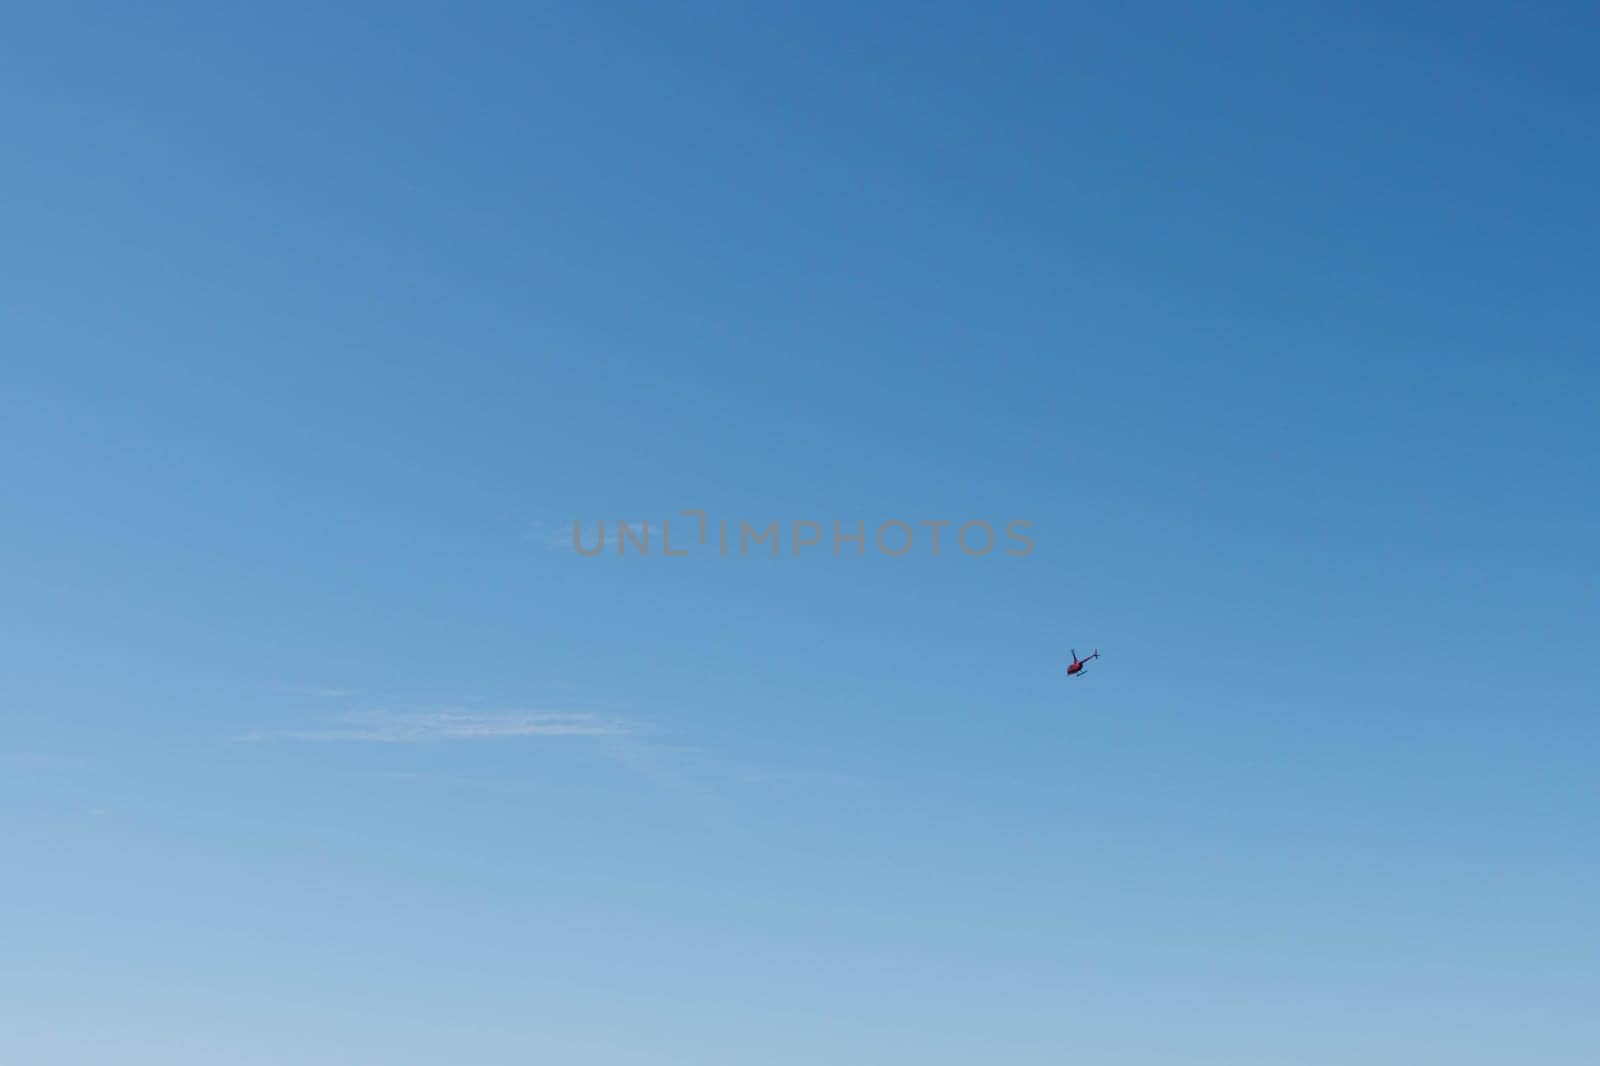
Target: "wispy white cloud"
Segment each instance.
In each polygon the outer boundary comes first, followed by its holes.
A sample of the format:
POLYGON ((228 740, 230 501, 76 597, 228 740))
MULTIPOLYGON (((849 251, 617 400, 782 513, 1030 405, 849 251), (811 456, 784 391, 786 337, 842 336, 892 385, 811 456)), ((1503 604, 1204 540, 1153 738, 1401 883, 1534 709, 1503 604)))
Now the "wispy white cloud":
POLYGON ((574 551, 574 536, 573 523, 569 521, 559 523, 541 520, 535 520, 530 523, 526 533, 527 539, 548 550, 570 552, 574 551))
MULTIPOLYGON (((580 543, 589 554, 593 554, 596 546, 616 545, 620 536, 619 527, 621 522, 611 519, 571 519, 559 522, 536 520, 529 522, 523 534, 524 539, 546 550, 577 554, 580 543)), ((646 530, 659 542, 662 535, 662 523, 656 520, 644 519, 624 520, 635 536, 646 530)))
POLYGON ((44 772, 76 769, 83 766, 82 760, 28 752, 0 753, 0 770, 23 772, 44 772))
POLYGON ((337 742, 416 743, 538 737, 613 736, 631 732, 625 724, 588 713, 544 711, 481 712, 453 709, 413 711, 373 710, 341 714, 328 719, 328 725, 315 728, 277 731, 256 731, 237 739, 245 741, 293 740, 337 742))

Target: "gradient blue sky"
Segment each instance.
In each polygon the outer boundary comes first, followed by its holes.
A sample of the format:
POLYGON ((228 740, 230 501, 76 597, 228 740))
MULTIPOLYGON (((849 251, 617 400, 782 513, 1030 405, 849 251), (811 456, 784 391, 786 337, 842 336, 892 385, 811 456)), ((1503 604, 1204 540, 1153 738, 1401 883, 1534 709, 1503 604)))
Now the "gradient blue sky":
POLYGON ((1600 631, 1596 281, 1600 19, 1589 4, 1223 5, 16 5, 0 17, 0 126, 5 130, 0 535, 0 1060, 34 1064, 1039 1064, 1311 1066, 1592 1062, 1600 1043, 1600 869, 1596 647, 1600 631), (583 559, 553 544, 571 519, 662 519, 690 506, 733 520, 1033 520, 1032 557, 583 559), (1071 645, 1107 653, 1082 682, 1060 676, 1071 645))

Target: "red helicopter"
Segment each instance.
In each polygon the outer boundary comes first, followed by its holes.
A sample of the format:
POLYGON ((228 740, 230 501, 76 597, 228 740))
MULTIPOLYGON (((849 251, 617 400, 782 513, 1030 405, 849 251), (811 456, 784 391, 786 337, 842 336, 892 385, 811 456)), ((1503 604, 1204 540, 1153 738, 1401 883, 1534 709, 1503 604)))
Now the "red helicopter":
POLYGON ((1067 676, 1074 676, 1081 675, 1085 668, 1086 663, 1101 657, 1097 648, 1090 656, 1080 659, 1076 651, 1072 650, 1073 660, 1066 670, 1067 676))

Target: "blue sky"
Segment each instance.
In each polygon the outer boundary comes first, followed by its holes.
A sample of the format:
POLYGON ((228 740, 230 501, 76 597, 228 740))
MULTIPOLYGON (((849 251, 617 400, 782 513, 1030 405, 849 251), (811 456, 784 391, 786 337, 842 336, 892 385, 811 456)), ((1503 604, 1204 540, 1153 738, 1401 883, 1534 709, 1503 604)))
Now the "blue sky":
POLYGON ((1600 843, 1596 838, 1597 428, 1595 11, 1580 5, 807 5, 81 6, 16 8, 4 16, 0 119, 6 132, 0 620, 0 1059, 57 1064, 726 1063, 1482 1064, 1589 1061, 1599 1043, 1600 843), (737 522, 1032 521, 1031 556, 582 558, 559 544, 571 521, 664 520, 688 507, 737 522), (1069 646, 1106 652, 1081 681, 1061 677, 1069 646))

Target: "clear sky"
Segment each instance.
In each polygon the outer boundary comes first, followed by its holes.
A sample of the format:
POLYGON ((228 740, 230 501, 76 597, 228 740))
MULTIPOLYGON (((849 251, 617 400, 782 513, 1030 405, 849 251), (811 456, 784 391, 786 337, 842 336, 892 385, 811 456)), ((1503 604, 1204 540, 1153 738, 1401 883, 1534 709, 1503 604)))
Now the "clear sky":
POLYGON ((569 5, 18 4, 0 16, 0 242, 0 1060, 37 1066, 430 1063, 732 1066, 913 1063, 1302 1066, 1593 1062, 1600 1039, 1600 759, 1597 228, 1600 17, 1585 4, 569 5), (571 521, 663 520, 692 507, 735 522, 1032 521, 1033 554, 793 557, 583 558, 562 545, 571 521), (1105 656, 1069 682, 1068 648, 1105 656))

